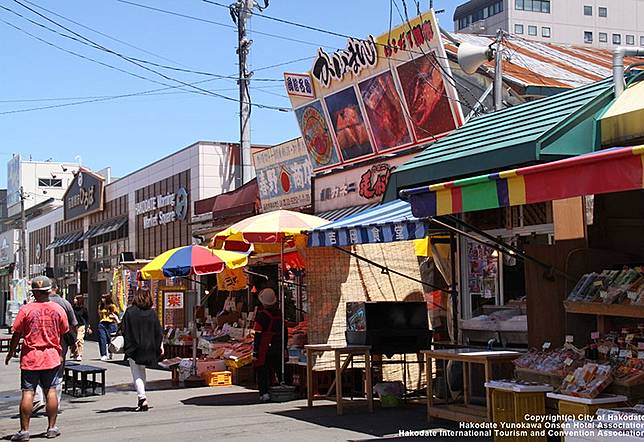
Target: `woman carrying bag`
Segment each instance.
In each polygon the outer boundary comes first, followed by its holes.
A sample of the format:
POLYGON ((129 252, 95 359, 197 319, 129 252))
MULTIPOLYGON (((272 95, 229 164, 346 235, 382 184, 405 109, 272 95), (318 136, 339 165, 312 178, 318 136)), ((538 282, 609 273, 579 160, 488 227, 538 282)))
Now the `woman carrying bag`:
POLYGON ((160 360, 163 353, 162 340, 162 329, 156 313, 152 308, 153 300, 150 291, 146 289, 137 289, 132 304, 126 311, 122 320, 122 332, 124 340, 124 349, 125 357, 129 362, 132 374, 134 386, 138 397, 138 403, 136 411, 147 411, 149 407, 145 390, 146 366, 155 364, 160 360))
POLYGON ((99 324, 98 328, 99 336, 99 349, 102 362, 112 358, 111 352, 108 357, 108 346, 112 337, 117 331, 117 326, 120 322, 118 314, 118 310, 110 294, 104 294, 101 300, 98 308, 99 318, 99 324))

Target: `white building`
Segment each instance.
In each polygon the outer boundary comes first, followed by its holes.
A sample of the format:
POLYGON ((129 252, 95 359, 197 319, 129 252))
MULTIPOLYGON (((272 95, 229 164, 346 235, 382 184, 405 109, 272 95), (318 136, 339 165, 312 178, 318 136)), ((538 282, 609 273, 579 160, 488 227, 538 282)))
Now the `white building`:
POLYGON ((492 35, 500 28, 518 37, 545 42, 564 43, 609 48, 615 46, 644 46, 644 0, 471 0, 457 7, 453 18, 455 32, 492 35))
POLYGON ((40 161, 26 160, 15 154, 8 163, 7 170, 7 205, 9 218, 20 213, 20 188, 23 188, 25 199, 25 209, 28 209, 52 198, 61 201, 67 187, 73 178, 79 164, 48 161, 40 161))

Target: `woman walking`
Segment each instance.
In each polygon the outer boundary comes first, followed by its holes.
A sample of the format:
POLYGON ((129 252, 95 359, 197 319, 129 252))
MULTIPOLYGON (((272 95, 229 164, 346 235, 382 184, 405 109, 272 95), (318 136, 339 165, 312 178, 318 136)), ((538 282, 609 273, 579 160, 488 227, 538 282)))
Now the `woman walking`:
POLYGON ((255 329, 253 354, 254 358, 253 365, 255 370, 260 397, 260 401, 265 402, 270 400, 269 390, 274 374, 282 380, 281 366, 284 355, 282 343, 284 339, 282 332, 282 314, 277 304, 277 299, 274 289, 266 288, 260 291, 258 298, 263 307, 257 311, 255 322, 255 329))
POLYGON ((156 313, 152 308, 153 299, 149 289, 137 289, 132 305, 125 312, 122 323, 125 356, 129 361, 134 385, 138 398, 138 405, 136 411, 147 411, 149 407, 145 391, 146 371, 146 365, 152 365, 157 363, 163 354, 162 339, 162 329, 156 313))
POLYGON ((73 308, 76 319, 78 323, 75 349, 71 356, 73 360, 82 361, 84 345, 84 339, 86 335, 90 335, 92 332, 90 326, 87 308, 84 305, 84 299, 83 295, 77 295, 74 299, 73 304, 73 308))
POLYGON ((102 362, 112 358, 111 352, 108 354, 108 346, 111 339, 111 335, 115 334, 117 330, 117 326, 120 321, 117 308, 110 294, 104 294, 98 307, 99 319, 99 349, 102 362))

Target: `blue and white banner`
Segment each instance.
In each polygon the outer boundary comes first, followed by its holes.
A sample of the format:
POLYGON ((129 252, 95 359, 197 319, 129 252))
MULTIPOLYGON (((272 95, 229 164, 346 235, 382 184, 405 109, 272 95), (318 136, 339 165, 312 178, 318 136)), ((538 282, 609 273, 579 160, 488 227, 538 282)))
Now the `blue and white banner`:
POLYGON ((308 243, 309 247, 347 246, 355 244, 373 244, 420 239, 426 237, 429 233, 428 222, 414 217, 411 212, 411 207, 409 203, 401 200, 397 200, 376 207, 310 231, 308 243))

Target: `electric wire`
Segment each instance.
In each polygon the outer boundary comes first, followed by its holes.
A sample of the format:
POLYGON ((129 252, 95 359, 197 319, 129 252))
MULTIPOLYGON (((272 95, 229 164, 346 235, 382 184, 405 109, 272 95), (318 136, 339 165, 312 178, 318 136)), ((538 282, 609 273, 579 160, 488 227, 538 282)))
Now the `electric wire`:
MULTIPOLYGON (((16 3, 40 17, 82 39, 101 50, 111 54, 140 68, 155 74, 169 81, 172 81, 203 93, 215 96, 228 101, 239 102, 238 99, 204 89, 176 78, 172 77, 153 69, 122 54, 97 43, 90 39, 76 32, 22 3, 18 0, 12 0, 16 3)), ((275 106, 256 103, 250 105, 260 108, 265 109, 275 110, 283 112, 288 112, 291 110, 284 108, 275 106)))

